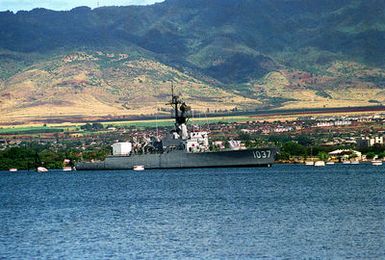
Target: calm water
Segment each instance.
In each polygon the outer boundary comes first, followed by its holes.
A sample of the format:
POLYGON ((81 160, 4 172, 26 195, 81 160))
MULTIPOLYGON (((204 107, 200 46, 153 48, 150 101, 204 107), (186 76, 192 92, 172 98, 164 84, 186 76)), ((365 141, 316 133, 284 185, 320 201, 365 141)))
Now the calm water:
POLYGON ((385 167, 361 166, 331 166, 323 168, 300 166, 277 166, 271 168, 239 169, 159 170, 139 172, 126 171, 66 173, 52 172, 48 174, 28 173, 0 173, 0 258, 18 258, 22 259, 45 258, 147 258, 218 258, 222 259, 263 258, 362 258, 385 259, 385 167))

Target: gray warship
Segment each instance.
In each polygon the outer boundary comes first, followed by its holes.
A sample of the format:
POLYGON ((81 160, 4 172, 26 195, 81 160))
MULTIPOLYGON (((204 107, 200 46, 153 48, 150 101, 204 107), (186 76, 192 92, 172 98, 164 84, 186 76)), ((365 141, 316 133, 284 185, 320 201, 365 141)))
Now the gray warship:
POLYGON ((172 87, 172 98, 170 104, 173 108, 173 117, 175 120, 175 128, 165 138, 161 139, 154 137, 150 138, 141 144, 128 142, 112 144, 113 154, 109 156, 103 161, 81 162, 77 163, 76 170, 113 170, 140 169, 157 169, 190 168, 237 167, 257 167, 261 166, 270 167, 275 160, 277 152, 277 148, 245 149, 241 149, 238 142, 234 141, 230 141, 231 150, 215 151, 210 151, 208 132, 198 131, 189 132, 187 128, 188 121, 191 116, 191 107, 187 105, 179 96, 174 94, 174 91, 172 87))

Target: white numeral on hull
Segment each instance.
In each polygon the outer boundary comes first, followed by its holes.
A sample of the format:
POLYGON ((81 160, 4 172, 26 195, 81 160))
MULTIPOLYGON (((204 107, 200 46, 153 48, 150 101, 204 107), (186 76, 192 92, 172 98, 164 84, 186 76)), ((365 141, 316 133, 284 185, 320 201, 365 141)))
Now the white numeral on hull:
POLYGON ((264 150, 260 151, 253 151, 253 157, 257 159, 266 159, 271 157, 271 151, 269 150, 264 150))

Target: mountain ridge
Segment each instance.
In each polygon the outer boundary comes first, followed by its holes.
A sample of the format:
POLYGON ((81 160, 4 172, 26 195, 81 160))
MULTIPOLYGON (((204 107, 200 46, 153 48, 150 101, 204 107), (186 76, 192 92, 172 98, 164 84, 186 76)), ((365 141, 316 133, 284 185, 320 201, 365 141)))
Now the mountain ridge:
MULTIPOLYGON (((145 90, 145 81, 140 82, 125 74, 119 74, 121 80, 109 72, 115 69, 130 74, 125 61, 111 61, 115 58, 97 56, 99 52, 111 55, 128 55, 131 63, 137 59, 141 76, 145 77, 149 74, 164 70, 165 66, 189 78, 190 85, 182 85, 184 90, 203 84, 220 94, 213 93, 209 99, 231 95, 238 100, 248 99, 246 103, 233 105, 253 109, 263 106, 280 107, 362 105, 385 103, 383 90, 385 83, 385 14, 385 2, 377 0, 322 0, 317 2, 302 0, 214 0, 210 1, 196 0, 189 1, 169 0, 149 6, 105 7, 93 9, 80 7, 67 11, 52 11, 44 9, 16 12, 0 12, 0 77, 2 84, 0 95, 17 96, 14 78, 23 78, 26 86, 30 83, 27 78, 19 76, 32 70, 39 64, 61 63, 66 68, 61 71, 73 70, 70 63, 63 63, 63 58, 72 55, 89 55, 100 60, 94 62, 93 70, 85 60, 78 61, 78 70, 96 74, 96 81, 103 82, 99 90, 111 98, 101 99, 103 105, 121 108, 124 104, 119 99, 136 100, 145 94, 134 90, 124 90, 121 79, 127 80, 126 84, 145 90), (140 62, 152 64, 154 71, 148 72, 140 62), (111 90, 106 82, 116 86, 115 96, 110 96, 111 90)), ((40 80, 41 87, 49 96, 57 85, 78 84, 61 75, 61 80, 40 80)), ((168 77, 157 78, 150 75, 151 81, 146 87, 150 90, 169 81, 179 82, 171 73, 168 77)), ((0 110, 6 111, 19 110, 1 102, 0 110)), ((83 89, 92 88, 94 83, 86 80, 83 89)), ((44 78, 49 69, 41 69, 39 77, 44 78)), ((153 101, 158 103, 165 93, 161 92, 153 101)), ((216 101, 214 106, 221 107, 221 101, 216 101)), ((229 103, 222 108, 230 109, 229 103)), ((206 102, 205 107, 213 106, 206 102)), ((54 95, 51 99, 61 98, 54 95)))

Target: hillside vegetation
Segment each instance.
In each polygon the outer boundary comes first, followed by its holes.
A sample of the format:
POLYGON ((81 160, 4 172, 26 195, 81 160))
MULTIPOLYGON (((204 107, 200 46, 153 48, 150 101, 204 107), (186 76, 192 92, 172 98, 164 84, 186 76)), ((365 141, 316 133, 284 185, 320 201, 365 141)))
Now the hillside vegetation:
POLYGON ((36 9, 29 12, 0 12, 0 121, 73 116, 81 117, 110 115, 149 114, 159 111, 167 112, 166 102, 172 81, 197 110, 257 109, 261 107, 312 107, 351 106, 379 104, 385 101, 385 2, 380 0, 322 0, 318 1, 298 0, 168 0, 162 3, 149 6, 105 7, 94 9, 83 7, 61 12, 42 9, 36 9))

